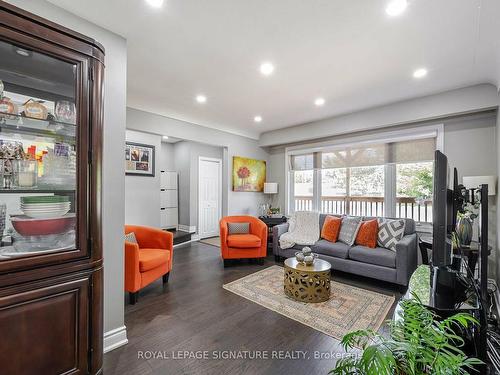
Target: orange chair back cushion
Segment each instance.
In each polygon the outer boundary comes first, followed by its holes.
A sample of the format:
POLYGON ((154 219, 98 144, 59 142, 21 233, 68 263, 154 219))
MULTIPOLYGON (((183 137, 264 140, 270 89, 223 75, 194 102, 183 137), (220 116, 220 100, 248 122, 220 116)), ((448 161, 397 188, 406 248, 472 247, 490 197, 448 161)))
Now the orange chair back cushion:
POLYGON ((378 221, 375 219, 367 221, 362 221, 355 241, 357 245, 365 246, 371 248, 375 248, 377 243, 378 229, 378 221))
POLYGON ((342 222, 342 219, 337 217, 331 216, 326 216, 321 232, 321 238, 322 238, 331 242, 335 242, 337 241, 341 226, 342 222))

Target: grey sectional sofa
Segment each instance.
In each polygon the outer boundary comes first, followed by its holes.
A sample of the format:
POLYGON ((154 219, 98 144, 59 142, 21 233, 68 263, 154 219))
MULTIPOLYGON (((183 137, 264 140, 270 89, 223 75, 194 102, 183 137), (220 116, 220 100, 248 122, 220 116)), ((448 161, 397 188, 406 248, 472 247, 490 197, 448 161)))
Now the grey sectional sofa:
MULTIPOLYGON (((396 244, 396 251, 378 247, 374 249, 356 245, 350 246, 340 242, 334 243, 321 239, 311 246, 312 251, 318 254, 320 258, 326 260, 332 265, 332 269, 351 273, 394 283, 403 286, 407 286, 410 278, 417 266, 417 247, 418 243, 414 220, 406 218, 404 237, 396 244)), ((294 256, 296 251, 301 250, 304 246, 296 245, 290 249, 281 249, 279 245, 279 237, 288 231, 288 223, 273 226, 273 252, 277 260, 294 256)), ((327 215, 320 214, 320 231, 327 215)), ((363 220, 374 219, 366 216, 363 220)))

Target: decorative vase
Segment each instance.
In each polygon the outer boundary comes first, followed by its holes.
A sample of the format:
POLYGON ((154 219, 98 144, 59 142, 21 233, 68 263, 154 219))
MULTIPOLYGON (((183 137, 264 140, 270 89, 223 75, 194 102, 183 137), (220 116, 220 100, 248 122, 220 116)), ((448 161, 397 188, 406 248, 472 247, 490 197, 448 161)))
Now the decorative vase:
POLYGON ((472 239, 473 228, 472 225, 472 220, 466 217, 461 217, 458 222, 457 225, 456 231, 459 239, 460 245, 465 246, 470 246, 472 239))

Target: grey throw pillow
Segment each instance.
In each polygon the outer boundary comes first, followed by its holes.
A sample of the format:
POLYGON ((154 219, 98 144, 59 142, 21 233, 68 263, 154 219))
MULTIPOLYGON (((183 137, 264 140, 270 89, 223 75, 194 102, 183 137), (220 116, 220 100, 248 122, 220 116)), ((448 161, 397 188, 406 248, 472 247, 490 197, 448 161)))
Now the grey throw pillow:
POLYGON ((342 222, 339 235, 338 240, 350 246, 352 246, 354 242, 360 226, 362 219, 361 217, 350 216, 346 216, 342 218, 342 222))
POLYGON ((378 219, 379 223, 379 229, 377 241, 378 246, 392 250, 396 252, 396 243, 398 242, 403 238, 405 229, 405 220, 401 219, 378 219))
POLYGON ((241 222, 239 223, 228 223, 228 234, 248 234, 249 232, 250 223, 248 222, 241 222))
POLYGON ((136 244, 138 244, 136 237, 134 232, 129 232, 131 233, 125 234, 125 241, 128 242, 136 244))

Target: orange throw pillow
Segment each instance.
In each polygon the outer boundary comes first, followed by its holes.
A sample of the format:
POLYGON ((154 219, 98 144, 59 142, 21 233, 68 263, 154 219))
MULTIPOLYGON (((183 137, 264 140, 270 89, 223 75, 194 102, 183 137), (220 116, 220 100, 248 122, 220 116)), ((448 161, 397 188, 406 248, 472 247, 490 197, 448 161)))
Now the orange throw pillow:
POLYGON ((375 248, 377 243, 378 231, 378 222, 376 218, 372 220, 366 221, 361 222, 361 224, 356 237, 355 243, 358 245, 365 246, 371 248, 375 248))
POLYGON ((337 217, 331 216, 326 216, 321 232, 321 238, 325 239, 331 242, 336 242, 339 234, 342 221, 342 219, 337 217))

